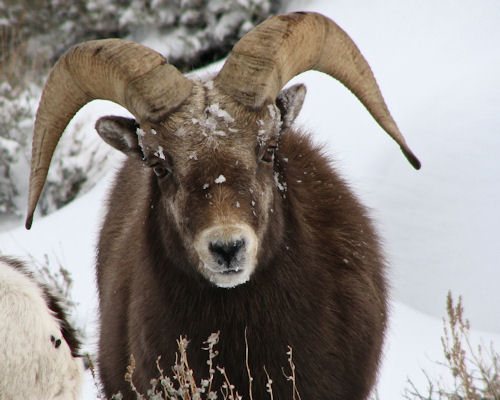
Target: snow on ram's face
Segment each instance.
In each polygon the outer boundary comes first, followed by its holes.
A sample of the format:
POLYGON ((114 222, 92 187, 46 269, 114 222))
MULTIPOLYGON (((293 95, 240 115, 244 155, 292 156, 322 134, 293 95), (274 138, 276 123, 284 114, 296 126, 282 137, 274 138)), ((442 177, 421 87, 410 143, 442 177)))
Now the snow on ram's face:
POLYGON ((158 146, 158 148, 156 152, 153 154, 157 157, 163 160, 165 160, 166 159, 164 153, 163 149, 164 150, 162 146, 158 146))
POLYGON ((220 109, 219 103, 215 103, 213 104, 212 104, 207 107, 207 111, 208 113, 213 115, 216 117, 220 118, 229 124, 234 122, 234 118, 225 110, 221 108, 220 109))
POLYGON ((261 110, 249 110, 223 94, 215 85, 195 81, 189 98, 162 122, 143 127, 139 138, 143 153, 145 164, 153 169, 155 174, 166 178, 158 181, 164 197, 162 204, 174 219, 176 228, 185 241, 196 244, 188 249, 191 267, 196 265, 200 273, 209 281, 220 287, 232 287, 249 281, 256 266, 259 245, 268 231, 268 221, 272 214, 269 210, 273 200, 275 184, 272 160, 265 159, 264 155, 275 149, 280 129, 279 113, 272 107, 265 107, 261 110), (186 209, 195 211, 186 215, 186 209), (184 223, 189 217, 189 224, 184 223))
POLYGON ((226 180, 225 176, 221 174, 221 175, 218 176, 214 181, 216 184, 220 184, 225 182, 226 180))

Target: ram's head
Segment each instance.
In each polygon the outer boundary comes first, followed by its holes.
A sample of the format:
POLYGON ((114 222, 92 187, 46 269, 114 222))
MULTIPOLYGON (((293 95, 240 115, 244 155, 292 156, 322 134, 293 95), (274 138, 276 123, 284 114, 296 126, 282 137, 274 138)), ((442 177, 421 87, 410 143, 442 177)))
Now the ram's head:
POLYGON ((157 205, 159 215, 172 221, 184 243, 190 259, 204 276, 220 287, 234 286, 247 281, 263 257, 261 244, 280 231, 280 183, 274 163, 275 153, 279 146, 281 136, 290 127, 301 108, 305 93, 305 86, 297 85, 282 91, 285 84, 297 74, 310 69, 324 72, 339 80, 355 94, 377 121, 400 146, 412 165, 418 168, 420 164, 408 147, 388 111, 369 66, 353 42, 332 20, 315 13, 295 13, 268 19, 238 42, 221 71, 212 79, 201 82, 187 79, 161 55, 141 45, 116 39, 87 42, 73 47, 58 61, 51 73, 44 89, 37 116, 33 146, 27 228, 31 225, 34 210, 45 181, 53 151, 68 122, 82 106, 94 99, 107 99, 122 105, 134 115, 135 120, 116 117, 102 117, 95 126, 104 140, 137 161, 137 167, 142 169, 145 180, 150 180, 161 195, 157 205))

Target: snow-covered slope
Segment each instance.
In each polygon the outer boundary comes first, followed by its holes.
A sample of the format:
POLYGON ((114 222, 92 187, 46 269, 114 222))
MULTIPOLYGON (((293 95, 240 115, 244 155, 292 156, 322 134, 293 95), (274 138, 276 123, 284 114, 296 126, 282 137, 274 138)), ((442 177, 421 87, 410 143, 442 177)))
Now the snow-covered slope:
MULTIPOLYGON (((464 1, 421 2, 392 0, 364 2, 315 0, 288 2, 287 10, 309 9, 325 13, 342 26, 356 42, 372 66, 390 109, 412 148, 421 159, 424 168, 418 172, 413 170, 394 144, 374 122, 358 101, 340 84, 320 73, 308 72, 293 80, 307 83, 308 95, 299 122, 314 132, 317 140, 324 143, 339 169, 370 208, 384 240, 388 259, 391 265, 392 315, 378 393, 382 399, 399 399, 408 375, 418 384, 426 383, 420 369, 437 370, 432 360, 441 359, 440 337, 447 290, 463 295, 467 314, 474 328, 498 334, 476 333, 500 347, 500 234, 498 228, 500 224, 500 163, 497 158, 500 153, 500 54, 498 50, 500 9, 495 1, 485 0, 479 3, 464 1)), ((61 263, 72 272, 75 283, 73 298, 79 302, 78 319, 88 327, 88 347, 92 348, 96 341, 96 297, 93 266, 96 234, 103 211, 109 176, 89 193, 49 217, 35 219, 32 232, 20 227, 0 234, 0 251, 14 255, 30 254, 40 259, 45 254, 61 263)), ((91 130, 98 115, 117 113, 117 107, 105 102, 96 102, 82 110, 78 117, 91 130)), ((85 399, 93 399, 93 384, 86 385, 85 399)))
MULTIPOLYGON (((296 79, 308 82, 309 94, 301 118, 304 124, 314 127, 319 139, 325 141, 364 201, 372 208, 385 241, 392 268, 393 293, 396 298, 428 314, 439 316, 447 290, 462 294, 469 309, 472 323, 478 328, 500 332, 500 293, 498 289, 500 264, 500 210, 500 163, 498 159, 500 152, 500 52, 496 50, 500 39, 500 8, 495 1, 484 1, 473 4, 467 1, 416 2, 395 0, 362 2, 330 1, 306 2, 308 7, 327 14, 346 30, 358 45, 370 63, 391 111, 410 144, 423 163, 422 171, 414 172, 359 103, 337 83, 318 73, 310 72, 296 79)), ((294 10, 305 7, 306 3, 296 1, 289 7, 294 10)))

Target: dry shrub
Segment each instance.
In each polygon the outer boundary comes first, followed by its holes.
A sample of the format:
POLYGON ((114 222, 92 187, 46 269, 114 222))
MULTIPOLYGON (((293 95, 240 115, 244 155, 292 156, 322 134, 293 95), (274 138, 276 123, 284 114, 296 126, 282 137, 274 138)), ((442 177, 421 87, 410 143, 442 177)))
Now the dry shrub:
MULTIPOLYGON (((215 348, 219 340, 219 332, 212 334, 204 343, 203 350, 207 350, 208 377, 201 379, 198 383, 195 379, 193 371, 190 367, 187 352, 189 342, 186 337, 181 336, 177 341, 178 349, 176 356, 176 362, 172 369, 170 377, 161 367, 160 362, 161 357, 158 357, 156 364, 158 372, 158 377, 151 380, 151 387, 146 394, 140 393, 134 383, 133 378, 135 367, 135 358, 131 354, 130 363, 124 378, 129 384, 132 391, 138 400, 214 400, 218 399, 227 400, 240 400, 244 398, 230 381, 229 374, 222 366, 216 365, 214 360, 219 353, 215 348), (223 377, 222 387, 213 387, 214 378, 217 373, 223 377)), ((293 396, 291 400, 301 400, 300 395, 297 389, 295 371, 292 348, 290 346, 287 353, 290 370, 290 375, 283 372, 284 378, 290 381, 293 388, 293 396)), ((248 345, 246 351, 246 361, 249 383, 249 400, 253 400, 251 371, 248 365, 248 345)), ((267 390, 270 400, 274 399, 272 388, 273 381, 268 374, 267 390)), ((89 358, 90 369, 95 381, 95 370, 92 362, 89 358)), ((119 393, 114 395, 110 400, 121 400, 123 396, 119 393)), ((105 400, 101 393, 98 399, 105 400)), ((100 391, 96 382, 96 387, 100 391)))
POLYGON ((450 291, 447 297, 447 318, 443 319, 444 324, 443 335, 441 339, 442 346, 446 360, 444 364, 453 379, 453 388, 449 389, 445 388, 441 382, 431 377, 424 371, 428 383, 426 393, 420 392, 410 379, 410 388, 406 390, 404 398, 412 400, 500 400, 500 354, 494 349, 493 342, 486 348, 482 345, 474 346, 470 340, 470 323, 465 317, 461 297, 455 302, 450 291))

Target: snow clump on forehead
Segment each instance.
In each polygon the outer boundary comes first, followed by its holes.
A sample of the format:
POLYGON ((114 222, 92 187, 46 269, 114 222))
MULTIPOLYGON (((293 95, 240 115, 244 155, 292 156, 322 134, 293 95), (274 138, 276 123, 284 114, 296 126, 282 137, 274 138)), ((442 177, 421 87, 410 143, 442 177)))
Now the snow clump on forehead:
POLYGON ((278 133, 281 126, 280 112, 274 103, 268 104, 259 110, 253 110, 238 103, 224 93, 213 83, 194 81, 193 89, 189 98, 161 124, 166 128, 168 136, 177 144, 192 153, 193 149, 185 146, 192 140, 199 144, 201 139, 205 144, 220 145, 223 141, 252 136, 262 143, 278 133))

